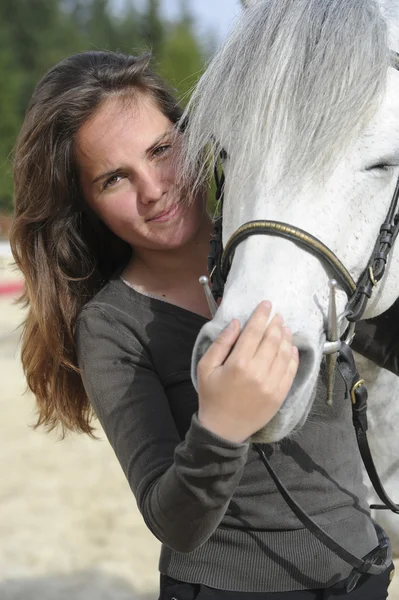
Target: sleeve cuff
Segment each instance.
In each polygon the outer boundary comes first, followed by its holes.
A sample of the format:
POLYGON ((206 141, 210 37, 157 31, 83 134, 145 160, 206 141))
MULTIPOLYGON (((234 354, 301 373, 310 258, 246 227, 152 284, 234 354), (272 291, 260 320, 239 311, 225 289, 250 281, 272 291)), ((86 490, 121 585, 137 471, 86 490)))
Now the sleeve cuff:
POLYGON ((227 450, 234 452, 239 456, 248 452, 249 444, 249 440, 241 443, 233 442, 217 435, 206 428, 199 422, 197 413, 195 413, 192 418, 191 422, 191 426, 188 432, 187 431, 186 441, 194 442, 197 445, 203 446, 204 445, 227 450))

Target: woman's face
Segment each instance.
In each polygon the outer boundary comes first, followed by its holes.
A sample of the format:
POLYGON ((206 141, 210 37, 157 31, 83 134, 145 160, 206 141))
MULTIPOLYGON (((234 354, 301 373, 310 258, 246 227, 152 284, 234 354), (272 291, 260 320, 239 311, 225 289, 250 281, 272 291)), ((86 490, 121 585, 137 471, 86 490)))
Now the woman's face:
POLYGON ((205 212, 204 199, 199 197, 187 207, 176 184, 176 140, 173 124, 161 112, 153 99, 143 94, 133 100, 113 97, 105 101, 91 119, 86 122, 78 132, 75 142, 75 152, 83 194, 89 205, 99 217, 114 233, 137 249, 161 250, 178 248, 193 239, 200 227, 205 212))

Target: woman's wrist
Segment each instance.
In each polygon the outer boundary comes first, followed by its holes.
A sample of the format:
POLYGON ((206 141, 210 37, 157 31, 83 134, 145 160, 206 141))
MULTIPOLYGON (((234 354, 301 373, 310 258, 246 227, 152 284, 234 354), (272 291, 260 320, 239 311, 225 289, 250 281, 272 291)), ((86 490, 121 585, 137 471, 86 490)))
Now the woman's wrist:
POLYGON ((232 419, 225 415, 221 416, 205 414, 199 409, 197 417, 200 425, 215 435, 232 443, 241 444, 247 442, 249 437, 243 430, 242 424, 237 423, 237 421, 232 419))

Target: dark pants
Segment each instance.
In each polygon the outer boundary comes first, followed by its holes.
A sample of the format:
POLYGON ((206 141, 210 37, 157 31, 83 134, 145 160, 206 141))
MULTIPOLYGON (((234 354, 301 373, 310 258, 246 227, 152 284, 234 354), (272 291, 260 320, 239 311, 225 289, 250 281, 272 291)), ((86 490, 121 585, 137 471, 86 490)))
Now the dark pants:
POLYGON ((340 582, 330 588, 312 590, 283 592, 235 592, 219 590, 200 584, 191 584, 180 582, 169 577, 161 575, 161 589, 159 600, 333 600, 337 598, 346 598, 350 600, 387 600, 388 588, 394 567, 392 566, 380 575, 364 575, 359 581, 356 587, 351 593, 347 594, 345 590, 345 581, 340 582))

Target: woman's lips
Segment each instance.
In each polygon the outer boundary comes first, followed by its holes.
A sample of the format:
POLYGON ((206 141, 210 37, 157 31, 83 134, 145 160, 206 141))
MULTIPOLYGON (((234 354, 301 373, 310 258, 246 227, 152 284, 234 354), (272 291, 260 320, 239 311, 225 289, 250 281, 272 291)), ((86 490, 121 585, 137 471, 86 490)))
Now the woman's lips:
POLYGON ((160 213, 159 215, 150 219, 147 220, 150 222, 165 222, 169 220, 174 217, 179 210, 180 206, 179 204, 174 204, 168 211, 160 213))

